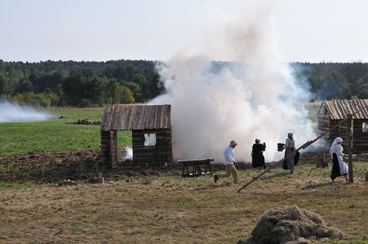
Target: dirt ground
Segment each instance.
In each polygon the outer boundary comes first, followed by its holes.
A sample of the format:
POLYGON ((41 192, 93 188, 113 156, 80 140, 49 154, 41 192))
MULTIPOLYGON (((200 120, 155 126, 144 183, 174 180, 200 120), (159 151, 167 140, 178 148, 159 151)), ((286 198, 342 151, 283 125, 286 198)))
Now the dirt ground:
MULTIPOLYGON (((75 242, 96 243, 235 243, 237 240, 247 238, 263 214, 273 208, 294 205, 314 212, 322 216, 326 222, 350 235, 352 239, 341 243, 368 243, 368 223, 365 217, 368 213, 368 185, 363 176, 368 168, 368 163, 360 162, 355 164, 355 183, 346 185, 341 178, 332 184, 329 178, 330 168, 316 168, 314 164, 301 164, 292 175, 281 169, 275 169, 238 194, 237 189, 245 182, 262 171, 255 169, 246 169, 240 170, 241 185, 232 184, 231 179, 222 179, 214 185, 211 175, 192 178, 183 178, 172 172, 155 172, 137 173, 133 171, 121 177, 107 177, 104 184, 92 184, 82 180, 78 181, 76 185, 67 185, 59 186, 54 182, 41 184, 27 181, 20 183, 5 181, 0 188, 0 243, 42 243, 47 242, 70 243, 75 242)), ((0 161, 3 166, 6 159, 2 158, 0 161)), ((72 154, 67 158, 72 159, 76 155, 72 154)), ((25 160, 32 160, 31 155, 25 160)), ((35 159, 35 164, 41 163, 35 159)))
MULTIPOLYGON (((82 181, 87 181, 96 177, 97 173, 101 169, 102 161, 99 150, 85 150, 81 151, 49 152, 36 151, 28 153, 6 156, 0 156, 0 179, 5 181, 20 182, 32 181, 39 183, 53 183, 65 180, 82 181)), ((172 169, 168 168, 164 169, 153 168, 126 168, 123 163, 118 163, 112 171, 105 171, 104 177, 108 180, 116 180, 128 178, 134 176, 144 176, 165 174, 168 175, 177 173, 179 169, 172 169)))
MULTIPOLYGON (((102 163, 99 150, 85 150, 81 151, 49 152, 37 151, 7 156, 0 156, 0 179, 7 181, 16 181, 20 182, 29 181, 34 181, 39 183, 56 182, 63 180, 87 180, 96 176, 98 169, 98 164, 102 163)), ((117 180, 123 178, 134 176, 142 176, 166 174, 180 175, 180 165, 173 165, 172 169, 166 168, 167 169, 137 168, 125 168, 124 163, 120 163, 115 166, 113 171, 105 174, 106 180, 117 180)), ((323 158, 323 153, 306 153, 301 156, 300 164, 321 162, 323 158)), ((251 168, 251 162, 236 163, 239 169, 247 169, 251 168)), ((368 155, 362 155, 355 158, 361 161, 368 160, 368 155)), ((216 164, 213 166, 215 170, 223 169, 223 164, 216 164)))

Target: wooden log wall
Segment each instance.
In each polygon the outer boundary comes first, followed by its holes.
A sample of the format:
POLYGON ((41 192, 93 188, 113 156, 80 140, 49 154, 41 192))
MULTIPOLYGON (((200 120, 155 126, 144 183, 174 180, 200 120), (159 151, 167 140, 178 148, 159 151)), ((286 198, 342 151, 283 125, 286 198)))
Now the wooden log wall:
POLYGON ((117 136, 117 131, 101 131, 101 149, 102 155, 104 155, 105 160, 104 164, 105 163, 104 167, 111 169, 118 161, 118 157, 117 136))
POLYGON ((132 133, 133 162, 135 165, 148 166, 159 166, 168 165, 172 163, 172 135, 170 129, 162 129, 160 130, 133 130, 132 133), (150 133, 156 133, 156 146, 144 146, 144 142, 145 140, 144 135, 150 133))
POLYGON ((340 124, 342 125, 337 126, 340 123, 340 120, 330 120, 329 146, 330 145, 336 137, 341 137, 343 140, 343 146, 345 149, 348 145, 347 144, 348 140, 347 125, 346 123, 340 124), (338 127, 331 129, 334 127, 336 126, 338 127))
POLYGON ((368 133, 363 133, 362 128, 363 121, 364 122, 368 123, 368 119, 366 119, 368 115, 366 110, 362 110, 366 104, 366 100, 362 101, 348 100, 343 100, 339 101, 331 101, 323 103, 318 114, 318 133, 322 133, 327 132, 324 138, 330 145, 337 136, 342 138, 344 142, 343 144, 344 148, 348 146, 347 144, 348 140, 347 122, 341 123, 337 128, 331 129, 341 122, 343 118, 345 118, 347 113, 353 113, 353 111, 361 110, 360 112, 354 115, 353 120, 352 148, 352 153, 368 152, 368 133))
MULTIPOLYGON (((362 128, 363 121, 364 122, 368 123, 368 120, 353 120, 353 130, 352 147, 352 151, 353 153, 357 153, 368 152, 368 133, 363 133, 362 128)), ((347 147, 348 137, 347 125, 348 124, 344 123, 339 126, 333 130, 330 131, 329 142, 330 144, 336 137, 340 137, 344 140, 343 145, 344 148, 347 147)), ((330 128, 334 127, 336 125, 341 121, 339 120, 331 120, 330 123, 330 128)))
POLYGON ((318 123, 317 132, 318 134, 322 134, 326 132, 326 133, 321 139, 325 141, 328 144, 330 144, 330 120, 328 115, 326 114, 318 114, 318 123))
POLYGON ((331 127, 330 122, 329 116, 325 114, 321 114, 323 115, 318 115, 318 133, 321 134, 327 132, 325 136, 323 138, 327 141, 329 141, 330 136, 329 133, 331 127))
POLYGON ((363 122, 368 123, 368 120, 354 120, 353 123, 353 151, 354 153, 363 152, 368 152, 368 133, 363 133, 362 128, 363 122))

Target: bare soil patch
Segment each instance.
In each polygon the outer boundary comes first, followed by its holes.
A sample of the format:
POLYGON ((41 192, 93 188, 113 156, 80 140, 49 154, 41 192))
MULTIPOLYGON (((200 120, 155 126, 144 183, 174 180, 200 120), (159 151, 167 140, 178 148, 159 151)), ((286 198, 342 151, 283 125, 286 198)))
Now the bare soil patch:
MULTIPOLYGON (((0 179, 7 181, 15 181, 19 182, 30 181, 34 181, 39 183, 52 182, 57 182, 67 180, 79 181, 84 180, 89 180, 93 179, 97 176, 97 172, 101 169, 102 161, 99 150, 85 150, 81 151, 50 152, 36 151, 27 153, 0 157, 0 179)), ((119 164, 111 170, 102 169, 104 172, 103 177, 107 180, 116 180, 123 179, 134 176, 137 177, 166 174, 166 175, 177 174, 177 170, 166 168, 128 168, 123 165, 125 164, 119 164)))

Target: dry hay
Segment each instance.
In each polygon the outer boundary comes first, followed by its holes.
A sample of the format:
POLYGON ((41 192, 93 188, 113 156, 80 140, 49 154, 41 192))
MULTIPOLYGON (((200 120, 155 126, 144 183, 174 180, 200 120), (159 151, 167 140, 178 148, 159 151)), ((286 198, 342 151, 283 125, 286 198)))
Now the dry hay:
POLYGON ((321 216, 312 212, 298 208, 297 206, 289 206, 284 208, 279 208, 271 210, 263 216, 251 233, 251 237, 247 240, 239 240, 237 244, 271 244, 294 243, 309 243, 309 240, 317 240, 342 239, 347 238, 345 234, 336 228, 327 226, 321 216))

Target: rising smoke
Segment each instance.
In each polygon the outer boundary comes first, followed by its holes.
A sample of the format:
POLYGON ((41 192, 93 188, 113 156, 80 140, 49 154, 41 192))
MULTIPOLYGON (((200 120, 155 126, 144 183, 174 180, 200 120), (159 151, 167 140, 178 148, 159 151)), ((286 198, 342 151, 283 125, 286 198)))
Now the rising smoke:
POLYGON ((53 116, 47 113, 39 111, 29 106, 21 106, 15 103, 8 102, 8 101, 3 100, 1 101, 0 102, 0 123, 5 122, 17 122, 36 121, 40 121, 49 119, 53 117, 53 116))
POLYGON ((277 160, 283 157, 283 153, 277 152, 277 142, 285 142, 288 132, 292 132, 297 146, 315 137, 313 130, 313 124, 308 118, 308 112, 303 105, 309 100, 308 90, 298 81, 294 80, 288 65, 283 63, 277 47, 277 37, 273 24, 272 15, 274 6, 261 7, 256 11, 241 13, 245 17, 227 22, 223 25, 222 31, 210 33, 211 38, 207 36, 206 47, 203 52, 194 54, 184 51, 180 51, 164 65, 158 67, 163 82, 167 91, 165 95, 159 97, 152 101, 153 104, 171 104, 174 148, 174 158, 179 159, 214 157, 217 162, 223 161, 222 152, 231 140, 236 140, 239 144, 236 150, 237 159, 250 162, 251 158, 251 149, 256 137, 267 144, 265 155, 267 161, 277 160), (213 62, 221 53, 221 58, 232 62, 213 62))

